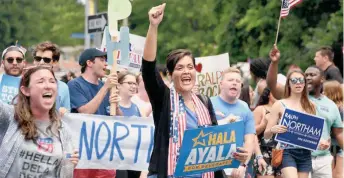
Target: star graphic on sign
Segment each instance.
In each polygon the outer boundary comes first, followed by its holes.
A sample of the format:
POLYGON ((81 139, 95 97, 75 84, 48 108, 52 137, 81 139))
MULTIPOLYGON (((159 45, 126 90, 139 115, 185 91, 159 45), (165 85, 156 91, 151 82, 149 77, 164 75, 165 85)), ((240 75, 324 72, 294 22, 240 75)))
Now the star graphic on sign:
POLYGON ((194 147, 198 145, 206 146, 204 137, 205 137, 212 133, 213 132, 207 133, 209 134, 204 134, 203 130, 202 129, 198 136, 192 139, 194 143, 193 146, 194 147), (203 140, 201 142, 199 141, 198 140, 203 137, 203 140))

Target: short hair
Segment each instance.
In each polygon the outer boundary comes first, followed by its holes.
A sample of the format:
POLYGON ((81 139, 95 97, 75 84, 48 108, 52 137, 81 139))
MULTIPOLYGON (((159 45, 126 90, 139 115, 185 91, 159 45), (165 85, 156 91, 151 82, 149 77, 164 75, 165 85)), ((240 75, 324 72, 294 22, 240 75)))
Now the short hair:
POLYGON ((191 51, 186 49, 176 49, 178 50, 173 50, 173 51, 169 53, 166 59, 166 66, 169 73, 170 74, 172 75, 173 72, 175 67, 179 60, 186 56, 189 56, 192 60, 192 61, 195 66, 195 58, 193 56, 191 51))
POLYGON ((221 77, 222 80, 224 76, 229 73, 238 73, 241 77, 241 72, 238 68, 234 67, 229 67, 229 68, 223 71, 221 77))
POLYGON ((321 77, 325 77, 324 71, 319 67, 315 65, 312 65, 310 66, 306 69, 311 68, 316 68, 319 72, 321 77))
MULTIPOLYGON (((81 73, 84 73, 86 71, 87 63, 86 61, 86 64, 81 66, 81 73)), ((96 61, 95 60, 95 58, 89 60, 92 62, 96 61)))
POLYGON ((326 47, 322 47, 317 50, 317 52, 321 52, 320 53, 323 57, 326 56, 328 57, 329 61, 330 61, 332 62, 334 58, 334 54, 332 49, 333 48, 329 47, 324 46, 326 47))
POLYGON ((53 42, 47 41, 41 43, 36 46, 33 52, 33 56, 36 56, 36 53, 39 51, 52 51, 52 57, 53 61, 59 61, 61 51, 60 53, 60 51, 57 45, 52 43, 53 42))

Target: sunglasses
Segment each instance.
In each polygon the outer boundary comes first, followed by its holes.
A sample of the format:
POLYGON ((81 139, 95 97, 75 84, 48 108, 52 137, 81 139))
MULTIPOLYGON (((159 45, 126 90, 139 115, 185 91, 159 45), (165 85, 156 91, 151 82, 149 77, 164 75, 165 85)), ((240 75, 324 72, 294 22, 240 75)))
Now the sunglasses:
POLYGON ((290 78, 290 82, 293 84, 298 84, 296 83, 304 84, 305 82, 304 78, 290 78))
POLYGON ((34 60, 37 62, 41 62, 42 59, 44 62, 45 63, 49 63, 53 60, 51 58, 36 56, 35 55, 34 60))
POLYGON ((23 62, 24 59, 20 57, 15 58, 11 57, 7 57, 9 58, 6 58, 6 61, 11 64, 14 62, 15 59, 18 64, 23 62))

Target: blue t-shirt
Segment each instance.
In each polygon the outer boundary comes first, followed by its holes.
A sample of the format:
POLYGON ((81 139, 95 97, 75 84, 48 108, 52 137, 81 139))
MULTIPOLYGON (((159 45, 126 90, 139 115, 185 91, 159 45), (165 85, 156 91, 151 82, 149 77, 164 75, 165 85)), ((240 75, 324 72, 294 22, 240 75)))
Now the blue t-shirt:
POLYGON ((56 107, 57 111, 60 107, 64 107, 65 108, 69 111, 71 110, 70 99, 70 94, 69 89, 66 83, 63 82, 59 80, 57 80, 58 91, 58 95, 56 99, 56 107))
MULTIPOLYGON (((70 91, 71 112, 74 113, 78 113, 77 109, 91 101, 96 95, 98 92, 103 86, 103 82, 99 81, 98 85, 93 84, 87 81, 81 76, 80 76, 68 82, 69 91, 70 91)), ((109 93, 107 93, 96 112, 93 114, 102 115, 110 115, 109 93)))
POLYGON ((229 123, 229 122, 222 120, 224 119, 228 116, 232 115, 232 117, 236 117, 236 121, 243 121, 244 123, 244 134, 255 134, 256 132, 255 127, 255 123, 252 111, 250 109, 247 104, 243 101, 238 99, 234 104, 231 104, 226 102, 219 96, 215 96, 210 98, 213 105, 216 115, 217 120, 220 121, 219 124, 223 122, 225 123, 229 123), (225 116, 224 117, 218 114, 221 113, 225 116))
MULTIPOLYGON (((187 131, 189 129, 197 129, 198 127, 198 121, 196 113, 192 112, 188 107, 185 107, 186 113, 186 127, 187 131)), ((202 174, 194 174, 196 175, 183 176, 186 178, 202 178, 202 174)))
POLYGON ((189 129, 197 129, 198 127, 198 120, 196 114, 193 112, 187 107, 185 107, 186 111, 186 127, 187 131, 189 129))
POLYGON ((119 105, 120 110, 123 112, 123 116, 136 116, 141 117, 141 115, 139 109, 136 104, 132 103, 130 107, 129 108, 125 108, 125 107, 119 105))

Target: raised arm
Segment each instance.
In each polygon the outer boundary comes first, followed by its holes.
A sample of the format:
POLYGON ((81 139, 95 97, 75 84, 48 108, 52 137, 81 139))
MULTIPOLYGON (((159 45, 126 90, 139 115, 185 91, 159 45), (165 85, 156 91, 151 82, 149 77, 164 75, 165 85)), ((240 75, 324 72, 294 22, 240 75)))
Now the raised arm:
POLYGON ((161 109, 162 104, 164 100, 165 91, 167 91, 167 87, 163 81, 156 67, 157 40, 158 32, 158 26, 163 18, 166 3, 161 5, 153 8, 149 11, 148 16, 149 14, 150 25, 148 30, 144 49, 142 65, 142 77, 145 84, 145 88, 149 97, 153 112, 155 125, 156 125, 160 117, 161 109))
POLYGON ((280 52, 275 44, 272 50, 271 50, 269 55, 271 62, 267 75, 267 77, 266 79, 267 85, 273 95, 276 99, 282 99, 284 94, 284 88, 280 85, 277 84, 278 67, 278 63, 280 58, 280 52))
POLYGON ((148 13, 150 22, 149 28, 147 34, 145 43, 143 56, 144 60, 149 61, 151 62, 156 60, 157 46, 158 24, 159 25, 163 18, 164 12, 164 10, 166 5, 164 2, 164 4, 152 8, 148 13))

